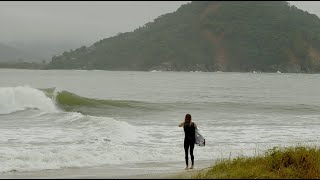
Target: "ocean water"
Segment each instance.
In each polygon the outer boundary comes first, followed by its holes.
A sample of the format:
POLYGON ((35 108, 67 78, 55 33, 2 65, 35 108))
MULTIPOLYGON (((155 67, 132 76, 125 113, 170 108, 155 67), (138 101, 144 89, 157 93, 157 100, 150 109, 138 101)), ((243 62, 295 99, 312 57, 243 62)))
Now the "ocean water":
POLYGON ((0 69, 0 173, 16 171, 22 172, 79 167, 91 167, 107 165, 125 165, 129 163, 172 162, 180 162, 184 168, 183 129, 177 126, 183 121, 186 113, 190 113, 200 132, 206 139, 206 147, 194 147, 195 161, 262 154, 266 150, 276 146, 283 147, 294 145, 306 145, 319 146, 320 120, 320 74, 245 73, 203 72, 147 72, 113 71, 57 70, 24 70, 0 69))

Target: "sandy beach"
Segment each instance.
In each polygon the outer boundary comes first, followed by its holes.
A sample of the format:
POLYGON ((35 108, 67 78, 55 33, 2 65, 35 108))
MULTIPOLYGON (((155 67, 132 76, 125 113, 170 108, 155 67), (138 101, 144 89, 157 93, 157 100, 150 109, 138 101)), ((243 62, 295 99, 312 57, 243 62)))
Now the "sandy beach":
POLYGON ((0 179, 14 179, 18 178, 31 179, 39 179, 43 178, 48 179, 65 179, 63 178, 72 179, 88 179, 94 178, 101 179, 99 178, 116 179, 161 179, 184 178, 190 178, 192 174, 213 164, 213 160, 208 161, 195 161, 196 165, 194 169, 190 170, 184 170, 184 162, 155 163, 154 162, 146 163, 133 164, 121 165, 108 165, 97 167, 68 168, 64 169, 22 172, 11 172, 0 174, 0 179))

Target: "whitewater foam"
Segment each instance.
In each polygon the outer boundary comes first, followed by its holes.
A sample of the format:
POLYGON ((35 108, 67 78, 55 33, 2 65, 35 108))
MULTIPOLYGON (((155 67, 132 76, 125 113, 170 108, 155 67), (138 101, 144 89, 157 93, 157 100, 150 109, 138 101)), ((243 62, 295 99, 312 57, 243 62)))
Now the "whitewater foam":
POLYGON ((32 171, 48 169, 57 169, 69 167, 79 167, 94 166, 108 164, 117 164, 156 161, 165 157, 177 160, 176 154, 180 151, 176 148, 162 149, 155 144, 150 144, 151 146, 144 144, 149 132, 142 133, 141 130, 148 130, 133 125, 126 122, 106 117, 87 116, 74 112, 60 112, 58 113, 51 113, 45 114, 41 117, 42 121, 40 122, 36 119, 27 117, 23 118, 16 118, 30 125, 27 127, 24 125, 19 126, 19 132, 10 128, 3 127, 0 133, 0 144, 4 145, 0 150, 0 172, 19 171, 32 171), (44 121, 45 124, 40 124, 44 121))
POLYGON ((1 87, 0 90, 0 114, 7 114, 18 111, 27 109, 28 108, 33 108, 38 109, 45 112, 56 112, 58 111, 53 101, 49 98, 41 91, 37 89, 26 86, 20 86, 16 87, 1 87))

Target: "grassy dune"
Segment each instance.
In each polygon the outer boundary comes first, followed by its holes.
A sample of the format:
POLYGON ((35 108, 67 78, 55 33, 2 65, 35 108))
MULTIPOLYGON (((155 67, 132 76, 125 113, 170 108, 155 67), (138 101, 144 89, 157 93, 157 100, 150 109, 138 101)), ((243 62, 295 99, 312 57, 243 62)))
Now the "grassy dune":
MULTIPOLYGON (((267 151, 262 155, 253 157, 238 157, 234 159, 226 159, 217 161, 215 165, 205 170, 197 171, 199 172, 194 173, 189 177, 193 179, 237 179, 241 178, 254 179, 273 179, 277 178, 284 179, 320 179, 320 149, 316 147, 310 147, 298 146, 296 147, 276 148, 276 147, 267 151)), ((182 174, 180 177, 184 177, 182 174)))

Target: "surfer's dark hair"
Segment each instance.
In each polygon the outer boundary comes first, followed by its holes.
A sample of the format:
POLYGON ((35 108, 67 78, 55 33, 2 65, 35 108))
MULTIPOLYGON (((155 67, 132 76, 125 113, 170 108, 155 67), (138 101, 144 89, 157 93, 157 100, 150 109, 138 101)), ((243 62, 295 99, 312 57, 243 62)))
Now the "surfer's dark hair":
POLYGON ((190 114, 186 114, 185 119, 185 123, 187 124, 191 123, 191 115, 190 114))

